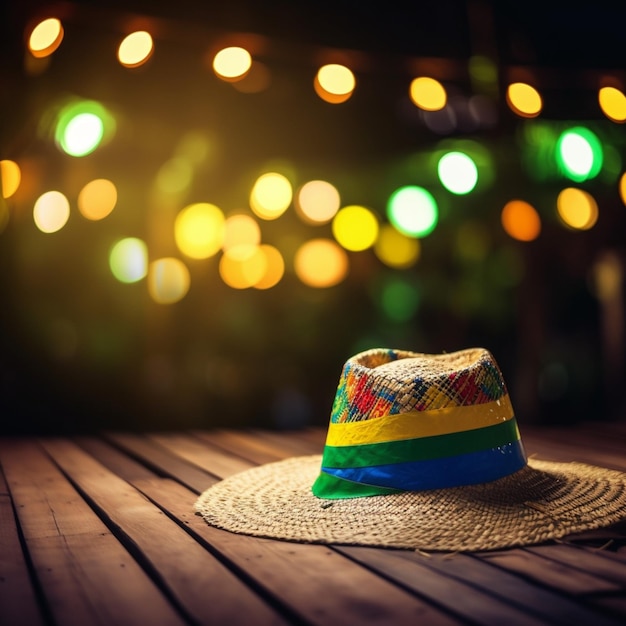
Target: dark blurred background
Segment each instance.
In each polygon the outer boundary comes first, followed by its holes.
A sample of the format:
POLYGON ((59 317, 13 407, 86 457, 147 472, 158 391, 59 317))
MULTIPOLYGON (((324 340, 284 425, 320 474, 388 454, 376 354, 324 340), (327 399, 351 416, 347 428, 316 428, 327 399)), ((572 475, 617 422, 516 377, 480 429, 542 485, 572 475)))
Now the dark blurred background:
POLYGON ((0 76, 0 159, 4 163, 0 231, 0 433, 62 433, 114 429, 175 429, 219 426, 288 428, 326 424, 342 364, 353 353, 372 347, 393 347, 434 354, 478 345, 491 349, 504 373, 520 423, 560 424, 624 419, 624 267, 626 240, 625 125, 602 111, 597 92, 603 86, 626 89, 625 8, 616 3, 510 3, 446 0, 430 3, 303 2, 96 0, 61 3, 25 1, 3 4, 0 76), (387 204, 394 191, 410 184, 428 190, 437 204, 438 220, 433 232, 413 238, 404 262, 392 261, 380 240, 363 250, 345 250, 330 221, 313 223, 298 212, 298 190, 309 180, 329 181, 339 192, 342 206, 359 205, 375 216, 381 232, 392 227, 387 204), (205 258, 188 257, 174 236, 177 217, 186 206, 201 202, 217 206, 225 218, 239 213, 255 219, 263 242, 279 252, 285 267, 279 282, 268 288, 234 286, 222 266, 223 248, 205 258), (108 112, 101 144, 84 156, 71 156, 58 147, 54 134, 65 106, 88 100, 108 112), (348 265, 331 286, 313 286, 296 260, 303 245, 320 238, 336 244, 348 265), (259 217, 250 207, 249 195, 259 175, 278 172, 290 182, 294 200, 276 220, 259 217), (593 172, 572 177, 557 157, 559 136, 581 126, 596 139, 593 172), (478 166, 478 183, 468 194, 451 193, 437 176, 437 159, 450 150, 470 154, 478 166), (312 86, 318 67, 327 62, 346 64, 357 78, 353 95, 341 104, 328 103, 312 86), (233 45, 248 47, 254 59, 248 82, 223 81, 214 74, 209 61, 220 48, 233 45), (118 195, 113 210, 103 219, 86 219, 77 199, 88 181, 111 180, 118 195), (54 232, 43 232, 33 217, 37 200, 48 191, 61 192, 70 204, 69 219, 54 232), (155 51, 146 63, 129 69, 116 61, 116 50, 124 36, 139 29, 152 33, 155 51), (435 77, 446 89, 448 102, 442 111, 423 110, 409 98, 409 83, 417 76, 435 77), (51 54, 36 56, 27 47, 33 26, 52 16, 63 23, 63 40, 51 54), (503 226, 502 211, 512 199, 528 202, 541 230, 531 236, 503 226), (539 114, 521 115, 506 98, 508 84, 521 81, 533 85, 543 99, 539 114), (558 197, 569 187, 583 192, 591 217, 578 223, 557 211, 558 197), (122 258, 122 270, 112 271, 112 247, 125 237, 140 241, 146 256, 122 258), (160 291, 168 267, 174 272, 169 293, 160 291), (137 265, 138 276, 123 276, 137 265))

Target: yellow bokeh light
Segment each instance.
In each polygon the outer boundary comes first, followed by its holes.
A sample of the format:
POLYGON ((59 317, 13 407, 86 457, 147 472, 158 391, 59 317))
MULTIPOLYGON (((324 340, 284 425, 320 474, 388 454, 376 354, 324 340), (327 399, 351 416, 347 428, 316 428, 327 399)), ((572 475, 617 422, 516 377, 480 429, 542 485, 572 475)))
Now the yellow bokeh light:
POLYGON ((216 75, 221 78, 228 81, 235 81, 244 78, 250 70, 252 65, 252 59, 250 53, 244 48, 234 46, 220 50, 215 56, 213 60, 213 69, 216 75))
POLYGON ((557 198, 557 208, 558 214, 565 225, 577 230, 587 230, 591 228, 596 224, 599 214, 597 202, 588 192, 577 188, 566 188, 561 191, 557 198))
POLYGON ((28 42, 28 47, 32 55, 39 59, 50 55, 59 47, 63 39, 64 33, 63 27, 59 19, 55 18, 49 18, 37 24, 31 33, 28 42))
POLYGON ((541 96, 535 88, 525 83, 517 82, 509 85, 507 89, 506 96, 507 103, 513 112, 523 117, 532 118, 540 114, 543 105, 541 96))
POLYGON ((539 215, 534 207, 525 201, 515 199, 506 203, 501 212, 501 223, 506 233, 513 238, 522 241, 531 241, 536 239, 539 235, 541 231, 541 221, 539 215))
POLYGON ((21 171, 19 165, 15 162, 11 160, 0 160, 0 180, 2 195, 3 198, 7 199, 14 195, 20 186, 21 180, 21 171))
POLYGON ((69 219, 70 211, 70 205, 68 199, 60 191, 50 191, 41 195, 35 203, 33 213, 33 218, 38 229, 45 233, 53 233, 58 231, 63 228, 69 219))
POLYGON ((140 66, 147 62, 154 50, 154 46, 152 37, 147 31, 136 31, 126 36, 120 44, 117 55, 120 63, 125 67, 132 68, 140 66))
POLYGON ((619 193, 622 201, 626 206, 626 173, 625 171, 620 178, 619 185, 619 193))
POLYGON ((265 271, 263 275, 254 285, 255 288, 264 290, 275 286, 282 278, 284 274, 285 268, 284 260, 282 255, 278 249, 271 245, 263 244, 258 248, 265 255, 265 271))
POLYGON ((77 201, 79 210, 84 217, 90 220, 100 220, 108 216, 113 210, 117 202, 117 189, 112 181, 105 179, 96 179, 86 184, 79 193, 77 201))
POLYGON ((221 249, 224 237, 225 219, 222 211, 215 205, 208 203, 196 203, 186 207, 177 215, 174 228, 176 244, 183 254, 194 259, 203 259, 213 256, 221 249))
POLYGON ((412 101, 417 107, 427 111, 435 111, 443 109, 447 102, 447 94, 445 89, 441 83, 433 78, 425 77, 417 77, 410 83, 409 94, 412 101))
POLYGON ((329 222, 336 214, 340 207, 340 195, 338 191, 331 183, 321 180, 313 180, 304 184, 299 190, 296 196, 295 208, 298 214, 305 222, 313 224, 321 224, 329 222))
POLYGON ((224 238, 222 247, 226 254, 233 257, 243 256, 247 256, 249 247, 256 247, 260 244, 261 236, 261 231, 257 222, 250 216, 242 214, 237 214, 227 218, 225 224, 224 238))
POLYGON ((379 236, 374 246, 374 252, 381 262, 390 267, 398 269, 404 269, 413 266, 419 258, 420 252, 420 243, 418 239, 404 235, 390 224, 384 224, 381 229, 379 236))
POLYGON ((287 178, 279 173, 270 172, 262 175, 257 179, 253 186, 250 196, 250 206, 253 212, 259 217, 266 220, 276 219, 285 212, 291 203, 293 195, 292 185, 287 178))
POLYGON ((620 90, 614 87, 607 86, 601 88, 598 93, 598 97, 599 105, 606 117, 615 122, 622 123, 626 121, 626 95, 620 90))
POLYGON ((351 70, 344 65, 336 64, 328 64, 321 67, 316 74, 314 81, 314 88, 319 97, 328 102, 335 104, 343 102, 350 98, 356 86, 356 80, 351 70))
POLYGON ((179 259, 171 257, 156 260, 150 264, 148 275, 148 290, 150 295, 155 302, 162 304, 171 304, 180 301, 188 292, 190 285, 190 276, 189 271, 185 264, 179 259))
POLYGON ((340 245, 346 249, 352 251, 362 251, 372 246, 375 242, 378 236, 379 228, 378 220, 371 210, 361 206, 356 205, 352 205, 343 208, 339 211, 333 220, 332 225, 332 231, 335 238, 340 245))
POLYGON ((252 287, 260 281, 265 274, 267 267, 267 259, 263 251, 257 246, 247 246, 247 253, 243 255, 243 247, 241 245, 239 254, 235 256, 229 254, 225 254, 221 257, 219 265, 219 272, 222 279, 228 286, 238 289, 244 289, 252 287))
POLYGON ((344 280, 348 272, 348 257, 345 251, 334 241, 320 238, 311 240, 305 243, 297 249, 294 259, 294 270, 299 279, 306 285, 318 288, 330 287, 338 284, 344 280))

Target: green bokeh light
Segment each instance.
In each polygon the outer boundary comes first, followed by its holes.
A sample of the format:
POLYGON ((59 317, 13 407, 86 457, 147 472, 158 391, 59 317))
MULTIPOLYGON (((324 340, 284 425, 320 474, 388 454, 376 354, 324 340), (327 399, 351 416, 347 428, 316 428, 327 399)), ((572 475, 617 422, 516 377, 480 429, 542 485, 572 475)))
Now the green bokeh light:
POLYGON ((439 178, 443 186, 452 193, 459 195, 469 194, 476 187, 478 180, 478 170, 476 165, 472 158, 463 152, 453 151, 445 154, 440 158, 437 168, 439 178))
POLYGON ((137 282, 145 277, 147 273, 148 256, 147 247, 143 240, 131 237, 120 240, 112 247, 109 257, 109 265, 113 274, 120 282, 129 283, 137 282))
POLYGON ((88 155, 98 148, 104 140, 109 138, 114 131, 115 123, 109 112, 100 103, 93 101, 81 101, 72 103, 63 107, 59 113, 55 129, 55 140, 60 149, 71 156, 80 157, 88 155))
POLYGON ((426 189, 416 186, 406 186, 396 190, 390 197, 387 204, 387 214, 390 221, 399 231, 408 236, 415 237, 423 237, 431 233, 437 225, 439 212, 436 200, 426 189))
POLYGON ((419 308, 420 300, 418 289, 408 281, 401 278, 394 277, 387 280, 382 286, 380 297, 380 304, 387 317, 396 322, 406 322, 413 318, 419 308))
POLYGON ((581 126, 566 130, 560 135, 556 145, 556 161, 561 172, 568 178, 576 182, 581 182, 596 177, 602 168, 603 160, 603 150, 601 142, 595 134, 587 128, 581 126))

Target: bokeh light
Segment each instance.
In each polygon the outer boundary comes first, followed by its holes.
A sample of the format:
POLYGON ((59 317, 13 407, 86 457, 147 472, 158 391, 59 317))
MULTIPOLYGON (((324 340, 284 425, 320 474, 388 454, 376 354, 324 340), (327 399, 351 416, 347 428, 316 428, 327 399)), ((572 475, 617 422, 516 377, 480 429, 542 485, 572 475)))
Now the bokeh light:
POLYGON ((466 154, 457 151, 447 153, 441 157, 438 163, 437 168, 439 178, 443 186, 449 191, 455 194, 460 195, 466 194, 472 191, 476 186, 478 179, 478 170, 474 161, 466 154))
POLYGON ((191 163, 189 159, 180 156, 176 156, 167 160, 159 169, 156 176, 155 184, 160 192, 173 195, 182 193, 189 189, 193 181, 193 175, 194 171, 191 163))
POLYGON ((571 188, 562 189, 557 198, 557 208, 558 214, 565 225, 573 229, 580 230, 587 230, 591 228, 596 224, 599 214, 597 202, 588 192, 577 188, 571 188))
POLYGON ((18 164, 11 160, 6 159, 4 160, 0 160, 0 180, 2 195, 3 198, 7 199, 14 195, 20 186, 21 180, 21 170, 18 164))
POLYGON ((133 237, 129 237, 117 241, 112 247, 109 254, 109 266, 114 277, 119 281, 125 283, 133 283, 142 279, 147 275, 148 263, 148 250, 144 241, 138 238, 133 237))
POLYGON ((621 175, 619 182, 619 193, 622 201, 625 206, 626 204, 626 172, 621 175))
POLYGON ((272 220, 281 216, 287 209, 291 203, 293 196, 293 192, 291 184, 287 178, 283 175, 275 172, 269 172, 260 176, 254 183, 250 196, 250 206, 253 212, 259 217, 266 220, 272 220))
POLYGON ((337 285, 344 280, 348 272, 348 255, 337 243, 329 239, 319 238, 307 241, 298 248, 294 257, 294 269, 297 276, 305 285, 317 288, 324 288, 337 285))
POLYGON ((108 216, 113 210, 117 202, 117 189, 113 182, 107 179, 96 179, 86 184, 80 191, 77 199, 77 203, 79 210, 84 217, 90 220, 100 220, 108 216))
POLYGON ((80 157, 88 155, 98 148, 100 144, 114 132, 115 125, 112 117, 102 105, 94 101, 81 101, 72 103, 62 108, 58 116, 54 134, 57 146, 71 156, 80 157))
POLYGON ((252 287, 260 281, 265 275, 267 268, 267 259, 264 253, 259 246, 238 246, 238 254, 234 255, 225 253, 220 259, 219 266, 219 273, 221 278, 228 286, 238 289, 244 289, 252 287))
POLYGON ((252 63, 252 59, 250 53, 242 47, 232 46, 220 50, 214 57, 212 66, 215 73, 219 78, 229 81, 237 81, 243 79, 251 69, 252 63))
POLYGON ((354 91, 356 86, 356 80, 352 71, 344 65, 336 64, 328 64, 319 68, 314 80, 314 88, 318 96, 327 102, 336 104, 344 102, 350 98, 354 91))
POLYGON ((433 78, 425 77, 419 77, 412 80, 409 90, 409 94, 412 101, 417 107, 426 111, 436 111, 444 108, 447 101, 447 94, 445 89, 441 83, 433 78))
POLYGON ((64 32, 63 27, 59 19, 55 18, 48 18, 37 24, 31 33, 28 42, 28 47, 32 55, 37 58, 42 58, 50 55, 57 50, 63 40, 64 32))
POLYGON ((146 63, 152 55, 154 50, 154 45, 152 37, 147 31, 136 31, 126 36, 119 45, 117 56, 120 63, 125 67, 132 68, 140 66, 146 63))
POLYGON ((614 87, 607 86, 601 88, 598 93, 598 99, 599 105, 602 111, 607 118, 618 123, 622 123, 626 121, 626 95, 620 90, 614 87))
POLYGON ((267 244, 263 244, 258 248, 265 255, 265 271, 263 275, 254 285, 255 289, 265 290, 273 287, 281 281, 285 271, 285 265, 283 257, 281 253, 276 247, 267 244))
POLYGON ((222 247, 225 253, 234 258, 241 257, 245 257, 249 255, 249 248, 256 248, 260 244, 261 238, 261 231, 259 226, 253 217, 243 214, 237 214, 228 217, 225 222, 224 236, 222 247))
POLYGON ((603 159, 603 153, 602 146, 597 136, 587 128, 581 126, 569 129, 563 132, 557 141, 556 150, 557 163, 564 175, 576 182, 580 182, 596 177, 602 167, 603 159))
POLYGON ((419 240, 413 237, 410 237, 400 232, 392 224, 384 224, 381 228, 378 238, 375 243, 374 248, 374 252, 381 262, 389 267, 397 269, 405 269, 413 266, 419 258, 420 250, 421 246, 419 240))
POLYGON ((224 240, 225 218, 221 209, 213 204, 201 202, 189 205, 180 211, 175 220, 174 231, 176 244, 182 253, 191 258, 198 259, 205 259, 214 255, 221 249, 224 240))
POLYGON ((418 309, 420 300, 418 291, 415 285, 406 279, 398 276, 386 279, 382 286, 380 296, 380 305, 387 317, 396 322, 406 322, 413 318, 418 309))
POLYGON ((371 210, 365 207, 356 205, 350 205, 339 210, 332 222, 332 231, 335 238, 340 245, 344 248, 351 251, 362 251, 372 246, 375 242, 377 238, 379 229, 378 219, 371 210))
POLYGON ((514 199, 506 203, 501 212, 501 222, 504 229, 509 236, 517 240, 526 242, 534 240, 538 237, 541 231, 541 220, 539 215, 535 208, 527 202, 518 199, 514 199))
POLYGON ((313 180, 307 182, 301 187, 296 195, 295 202, 296 213, 307 223, 314 224, 323 224, 329 222, 336 214, 340 207, 340 195, 335 186, 328 182, 323 180, 313 180))
POLYGON ((48 191, 40 196, 35 203, 33 213, 33 217, 36 225, 39 230, 45 233, 53 233, 58 231, 64 227, 68 220, 70 215, 70 205, 68 200, 65 195, 58 191, 48 191))
POLYGON ((521 117, 532 118, 538 116, 542 109, 543 104, 541 96, 537 90, 529 84, 518 82, 510 84, 507 88, 506 97, 507 103, 511 110, 521 117))
POLYGON ((400 232, 412 237, 423 237, 431 233, 437 225, 439 212, 435 198, 424 188, 417 186, 405 186, 394 191, 387 202, 387 214, 390 221, 400 232))
POLYGON ((190 274, 188 269, 182 261, 173 257, 166 257, 154 261, 150 264, 148 274, 148 290, 150 295, 155 302, 162 304, 171 304, 180 301, 188 292, 190 285, 190 274))

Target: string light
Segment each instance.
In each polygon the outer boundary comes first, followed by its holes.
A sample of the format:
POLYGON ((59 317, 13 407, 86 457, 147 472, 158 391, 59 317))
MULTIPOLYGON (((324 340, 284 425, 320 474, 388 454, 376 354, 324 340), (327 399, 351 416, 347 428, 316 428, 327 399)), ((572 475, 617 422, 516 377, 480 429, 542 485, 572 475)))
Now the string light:
POLYGON ((511 110, 522 117, 531 118, 538 116, 542 109, 543 104, 542 99, 538 91, 530 85, 525 83, 518 82, 508 85, 506 93, 506 100, 511 110))
POLYGON ((138 67, 146 63, 152 55, 154 50, 154 45, 152 37, 147 31, 136 31, 126 36, 119 45, 117 56, 121 65, 128 68, 133 68, 138 67))
POLYGON ((32 55, 37 58, 47 57, 56 51, 62 42, 64 35, 64 29, 59 19, 55 18, 48 18, 37 24, 32 31, 28 40, 28 48, 32 55))

